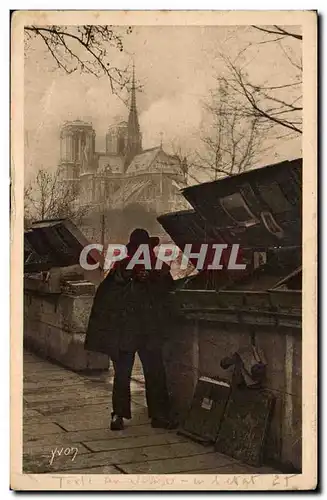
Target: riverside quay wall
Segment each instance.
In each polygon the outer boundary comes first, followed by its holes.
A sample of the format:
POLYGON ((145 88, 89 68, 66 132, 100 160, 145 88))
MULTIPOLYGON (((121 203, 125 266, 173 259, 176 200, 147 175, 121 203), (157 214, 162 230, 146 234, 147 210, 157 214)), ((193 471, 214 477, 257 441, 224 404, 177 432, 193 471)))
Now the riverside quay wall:
POLYGON ((69 283, 65 292, 54 292, 47 290, 45 285, 41 281, 31 278, 25 278, 24 297, 24 344, 42 357, 54 360, 66 367, 75 371, 109 369, 109 360, 108 356, 87 351, 84 348, 84 343, 88 321, 95 293, 95 284, 85 281, 73 281, 69 283))
MULTIPOLYGON (((302 166, 302 159, 269 166, 213 182, 186 188, 182 193, 191 205, 193 209, 159 216, 157 220, 183 253, 187 244, 195 245, 218 243, 231 245, 239 244, 247 264, 245 272, 200 272, 196 275, 178 281, 172 296, 175 310, 174 321, 167 326, 168 339, 165 346, 165 362, 169 389, 176 413, 182 423, 188 412, 199 377, 232 379, 232 368, 225 370, 220 365, 222 359, 244 347, 255 345, 264 352, 267 364, 264 387, 272 392, 276 399, 264 451, 264 462, 282 465, 288 470, 301 471, 302 443, 302 166)), ((86 352, 83 347, 89 315, 99 277, 91 279, 81 269, 69 276, 68 267, 78 264, 82 250, 88 243, 71 224, 61 220, 37 223, 26 235, 24 303, 24 341, 42 355, 54 359, 73 370, 95 369, 108 370, 109 357, 86 352)), ((93 253, 90 264, 98 261, 98 256, 93 253)))
POLYGON ((276 399, 264 452, 264 462, 269 463, 277 463, 290 470, 300 470, 302 451, 301 447, 302 437, 302 337, 301 333, 302 319, 301 292, 289 290, 251 291, 230 291, 180 290, 175 292, 174 299, 180 314, 180 326, 172 332, 171 340, 168 344, 167 368, 173 398, 180 414, 185 415, 190 405, 197 380, 202 376, 224 379, 232 378, 232 369, 225 370, 219 365, 222 359, 253 343, 264 352, 267 364, 267 371, 264 386, 274 394, 276 399))
MULTIPOLYGON (((173 292, 175 305, 178 315, 172 327, 165 348, 165 360, 169 389, 176 413, 182 423, 191 404, 197 380, 200 376, 227 378, 232 376, 232 369, 223 370, 219 364, 223 358, 254 342, 265 354, 267 362, 267 374, 264 386, 274 393, 276 400, 266 445, 264 459, 266 463, 274 462, 301 470, 302 406, 302 377, 301 292, 292 290, 247 291, 180 290, 173 292)), ((95 291, 95 285, 85 282, 70 283, 71 290, 57 294, 40 290, 26 282, 24 301, 24 343, 43 357, 52 359, 72 370, 109 370, 109 360, 107 356, 84 350, 85 335, 95 291)))

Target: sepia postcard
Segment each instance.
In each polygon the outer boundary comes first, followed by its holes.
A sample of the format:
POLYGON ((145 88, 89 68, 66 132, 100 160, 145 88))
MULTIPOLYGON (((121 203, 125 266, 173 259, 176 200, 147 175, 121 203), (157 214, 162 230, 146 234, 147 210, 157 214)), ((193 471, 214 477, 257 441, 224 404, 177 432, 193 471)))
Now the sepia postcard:
POLYGON ((11 490, 119 490, 130 491, 315 490, 318 484, 317 445, 317 13, 313 11, 14 11, 11 23, 11 490))

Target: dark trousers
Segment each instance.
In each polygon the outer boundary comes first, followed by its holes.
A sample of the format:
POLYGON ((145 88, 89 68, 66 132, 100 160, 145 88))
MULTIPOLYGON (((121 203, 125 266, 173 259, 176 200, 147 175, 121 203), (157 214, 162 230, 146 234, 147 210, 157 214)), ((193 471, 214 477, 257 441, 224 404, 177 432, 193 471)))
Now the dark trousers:
MULTIPOLYGON (((166 381, 166 377, 162 354, 162 350, 159 348, 148 349, 145 347, 140 347, 137 351, 143 367, 145 381, 146 399, 148 408, 149 418, 158 418, 169 419, 170 413, 170 404, 166 381)), ((130 387, 131 375, 135 357, 135 352, 119 351, 118 356, 113 362, 115 373, 114 379, 112 401, 114 414, 129 419, 131 418, 131 394, 130 387)))

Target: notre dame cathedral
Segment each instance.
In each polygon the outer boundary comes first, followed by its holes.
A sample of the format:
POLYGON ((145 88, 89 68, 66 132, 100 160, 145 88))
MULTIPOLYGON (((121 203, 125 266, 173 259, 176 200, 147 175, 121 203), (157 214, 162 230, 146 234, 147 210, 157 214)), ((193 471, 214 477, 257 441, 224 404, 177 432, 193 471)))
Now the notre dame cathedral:
POLYGON ((93 212, 102 213, 109 210, 123 210, 127 207, 136 204, 146 211, 158 215, 165 212, 171 212, 185 208, 185 200, 180 193, 180 189, 186 186, 187 166, 186 161, 181 161, 178 157, 167 154, 160 145, 149 149, 142 149, 142 137, 139 124, 136 100, 135 78, 133 69, 130 109, 127 123, 123 121, 110 126, 106 135, 106 152, 95 152, 95 131, 91 124, 78 120, 64 123, 61 130, 60 139, 60 162, 59 166, 62 182, 69 183, 77 195, 77 203, 81 206, 89 206, 93 212))

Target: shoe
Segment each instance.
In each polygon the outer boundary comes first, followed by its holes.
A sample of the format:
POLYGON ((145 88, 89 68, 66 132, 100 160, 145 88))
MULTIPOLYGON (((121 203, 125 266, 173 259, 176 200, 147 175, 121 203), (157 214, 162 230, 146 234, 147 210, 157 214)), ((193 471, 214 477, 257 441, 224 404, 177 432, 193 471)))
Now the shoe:
POLYGON ((151 422, 151 426, 154 428, 161 428, 169 430, 176 429, 178 426, 178 424, 179 423, 160 418, 152 418, 151 422))
POLYGON ((112 431, 116 431, 123 430, 124 428, 124 422, 123 417, 118 416, 116 415, 112 415, 111 424, 110 423, 110 428, 112 431))

